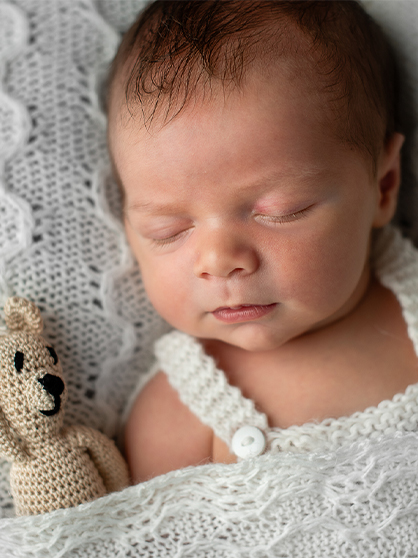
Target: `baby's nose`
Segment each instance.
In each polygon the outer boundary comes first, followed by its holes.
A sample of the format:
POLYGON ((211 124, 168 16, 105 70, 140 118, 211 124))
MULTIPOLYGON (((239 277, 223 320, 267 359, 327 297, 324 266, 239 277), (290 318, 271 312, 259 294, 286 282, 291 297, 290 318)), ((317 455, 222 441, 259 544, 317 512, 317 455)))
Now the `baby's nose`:
POLYGON ((259 259, 256 251, 250 241, 241 237, 236 233, 227 233, 221 229, 206 234, 202 234, 198 248, 194 268, 195 275, 200 278, 217 277, 229 277, 235 274, 248 275, 255 272, 259 266, 259 259))

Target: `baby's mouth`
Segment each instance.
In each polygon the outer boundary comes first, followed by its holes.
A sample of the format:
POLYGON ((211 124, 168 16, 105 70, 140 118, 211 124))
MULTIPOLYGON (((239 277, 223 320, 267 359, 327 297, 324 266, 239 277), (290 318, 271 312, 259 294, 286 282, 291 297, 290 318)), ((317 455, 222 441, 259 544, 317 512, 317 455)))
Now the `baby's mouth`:
POLYGON ((266 305, 246 304, 233 307, 221 307, 212 312, 215 318, 224 323, 235 323, 258 320, 271 312, 277 307, 277 303, 273 303, 266 305))

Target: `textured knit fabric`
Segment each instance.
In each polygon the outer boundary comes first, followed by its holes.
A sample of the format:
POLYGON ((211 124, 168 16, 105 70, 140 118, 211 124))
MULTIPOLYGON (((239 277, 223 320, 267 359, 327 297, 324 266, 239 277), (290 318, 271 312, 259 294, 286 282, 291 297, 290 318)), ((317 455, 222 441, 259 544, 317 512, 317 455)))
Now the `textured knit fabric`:
MULTIPOLYGON (((151 366, 153 342, 167 329, 149 304, 122 232, 118 193, 109 176, 105 144, 106 122, 101 103, 102 83, 121 36, 145 2, 141 0, 0 0, 0 307, 9 295, 26 296, 41 308, 45 324, 45 337, 53 343, 61 360, 69 393, 65 423, 92 426, 112 436, 117 431, 120 415, 139 377, 151 366)), ((290 453, 284 450, 231 466, 211 465, 174 472, 81 506, 34 517, 15 518, 9 487, 8 463, 0 463, 0 557, 60 558, 181 557, 351 557, 417 557, 418 441, 414 433, 361 442, 335 451, 290 453)), ((414 0, 366 0, 365 5, 390 34, 412 79, 411 90, 418 99, 418 3, 414 0)), ((407 195, 400 202, 409 220, 404 226, 418 241, 418 226, 415 181, 413 164, 404 175, 407 195)), ((406 296, 413 306, 417 292, 412 290, 406 296)), ((410 123, 413 119, 412 105, 405 104, 410 123)))

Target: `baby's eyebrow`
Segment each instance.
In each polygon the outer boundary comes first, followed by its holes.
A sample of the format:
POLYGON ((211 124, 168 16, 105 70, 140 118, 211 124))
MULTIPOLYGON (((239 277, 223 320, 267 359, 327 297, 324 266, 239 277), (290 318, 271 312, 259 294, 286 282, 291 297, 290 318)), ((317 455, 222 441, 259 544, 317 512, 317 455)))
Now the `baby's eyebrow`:
POLYGON ((150 202, 134 202, 126 204, 125 212, 144 213, 161 214, 171 214, 178 213, 181 209, 180 205, 177 203, 172 204, 168 203, 158 204, 160 203, 150 202))
MULTIPOLYGON (((261 190, 270 190, 274 185, 279 184, 284 186, 290 182, 296 181, 302 184, 307 181, 320 178, 330 174, 330 170, 326 168, 311 166, 304 168, 294 168, 289 171, 276 173, 260 178, 253 182, 247 184, 243 184, 239 190, 244 193, 252 190, 257 191, 261 194, 261 190)), ((185 210, 183 203, 177 200, 161 203, 153 201, 143 201, 133 200, 126 203, 125 212, 134 213, 145 213, 149 214, 162 215, 178 214, 185 210)))

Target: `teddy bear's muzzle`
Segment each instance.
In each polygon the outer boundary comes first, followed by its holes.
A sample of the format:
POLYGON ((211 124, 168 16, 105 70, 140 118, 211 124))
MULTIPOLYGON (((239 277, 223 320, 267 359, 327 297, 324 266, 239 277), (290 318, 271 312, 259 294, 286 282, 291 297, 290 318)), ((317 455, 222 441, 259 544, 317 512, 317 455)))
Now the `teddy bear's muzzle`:
POLYGON ((52 416, 58 413, 60 409, 61 403, 61 397, 60 397, 64 390, 65 386, 64 382, 57 376, 48 373, 44 376, 38 379, 38 381, 49 394, 53 396, 54 400, 54 408, 50 410, 42 410, 40 411, 43 415, 48 416, 52 416))

